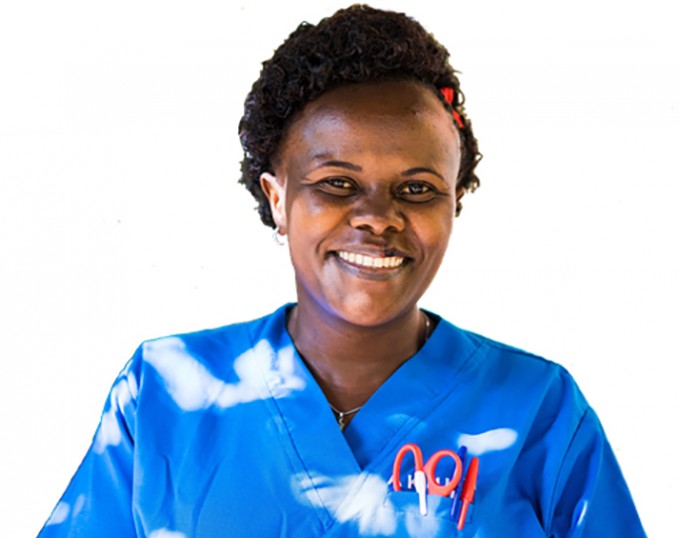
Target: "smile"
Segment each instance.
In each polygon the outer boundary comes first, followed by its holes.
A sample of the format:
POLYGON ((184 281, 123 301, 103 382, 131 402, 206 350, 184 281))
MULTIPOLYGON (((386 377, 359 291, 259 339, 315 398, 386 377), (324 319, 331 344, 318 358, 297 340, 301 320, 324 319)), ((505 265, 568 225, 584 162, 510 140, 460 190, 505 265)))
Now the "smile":
POLYGON ((342 251, 337 252, 338 257, 350 264, 363 268, 384 269, 392 269, 400 267, 404 263, 405 258, 400 256, 380 257, 374 257, 363 254, 357 254, 352 252, 342 251))

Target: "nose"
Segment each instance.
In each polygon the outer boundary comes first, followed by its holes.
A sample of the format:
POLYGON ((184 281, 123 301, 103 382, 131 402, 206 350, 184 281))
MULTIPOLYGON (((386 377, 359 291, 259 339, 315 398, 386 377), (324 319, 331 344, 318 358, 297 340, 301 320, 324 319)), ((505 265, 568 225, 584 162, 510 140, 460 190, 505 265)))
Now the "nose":
POLYGON ((394 199, 391 193, 365 193, 356 203, 349 220, 351 226, 355 228, 370 232, 375 235, 383 235, 386 231, 400 232, 404 230, 405 224, 405 219, 398 205, 398 201, 394 199))

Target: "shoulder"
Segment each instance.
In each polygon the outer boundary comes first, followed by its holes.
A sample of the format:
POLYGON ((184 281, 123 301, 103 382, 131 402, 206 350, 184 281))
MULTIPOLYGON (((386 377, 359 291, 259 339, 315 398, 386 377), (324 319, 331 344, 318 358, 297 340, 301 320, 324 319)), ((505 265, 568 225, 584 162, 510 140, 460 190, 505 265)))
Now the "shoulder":
POLYGON ((586 412, 589 406, 577 383, 567 369, 558 363, 533 353, 456 326, 442 319, 438 327, 444 335, 444 347, 455 341, 456 349, 465 349, 469 357, 466 361, 463 373, 471 386, 482 388, 497 399, 505 400, 514 407, 523 406, 534 406, 537 413, 537 419, 550 418, 565 412, 577 423, 586 412))
POLYGON ((571 377, 565 368, 557 362, 523 349, 493 339, 468 330, 457 328, 463 333, 483 351, 488 360, 493 360, 506 365, 510 368, 519 369, 536 370, 555 375, 564 375, 571 377))
POLYGON ((438 329, 443 333, 443 337, 449 346, 452 341, 464 342, 463 346, 459 342, 456 347, 464 347, 468 349, 470 354, 474 356, 474 362, 483 363, 486 367, 494 369, 505 375, 528 375, 532 374, 551 377, 558 377, 573 382, 571 375, 561 364, 526 350, 516 347, 459 327, 442 318, 439 323, 438 329))
POLYGON ((150 402, 170 396, 181 410, 195 410, 205 408, 221 398, 239 397, 239 389, 243 393, 244 379, 252 379, 259 364, 269 359, 269 352, 285 330, 286 305, 266 316, 250 321, 203 330, 167 336, 144 341, 138 348, 119 376, 117 382, 123 382, 131 388, 130 392, 134 400, 150 402), (263 360, 251 361, 254 355, 263 360))
POLYGON ((264 345, 270 346, 269 342, 281 338, 281 332, 285 330, 285 318, 288 304, 270 314, 254 320, 227 325, 219 327, 150 339, 142 342, 124 368, 118 378, 135 378, 138 384, 143 384, 145 378, 161 377, 172 384, 186 385, 192 383, 203 385, 211 384, 212 380, 223 382, 238 378, 238 358, 247 356, 264 345))
POLYGON ((256 319, 213 328, 172 335, 146 340, 140 345, 135 354, 138 360, 155 364, 161 361, 171 360, 179 355, 184 355, 188 354, 202 362, 212 363, 217 358, 221 364, 238 356, 255 346, 260 339, 267 338, 273 338, 277 330, 284 327, 287 305, 267 315, 256 319))

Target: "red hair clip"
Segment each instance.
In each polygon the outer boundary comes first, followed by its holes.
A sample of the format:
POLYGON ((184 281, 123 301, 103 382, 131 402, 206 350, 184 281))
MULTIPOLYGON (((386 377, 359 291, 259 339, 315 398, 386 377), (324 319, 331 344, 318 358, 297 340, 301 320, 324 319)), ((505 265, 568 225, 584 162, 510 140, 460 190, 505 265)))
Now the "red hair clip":
MULTIPOLYGON (((453 107, 455 94, 454 89, 450 87, 445 87, 440 89, 446 103, 453 107)), ((460 129, 464 129, 464 124, 460 115, 454 108, 452 111, 453 117, 456 123, 460 129)))

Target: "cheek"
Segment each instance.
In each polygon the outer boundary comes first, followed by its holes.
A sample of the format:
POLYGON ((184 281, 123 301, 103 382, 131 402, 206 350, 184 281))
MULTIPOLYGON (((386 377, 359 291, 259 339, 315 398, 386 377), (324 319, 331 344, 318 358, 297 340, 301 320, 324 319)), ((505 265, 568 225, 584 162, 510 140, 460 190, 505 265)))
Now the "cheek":
POLYGON ((346 213, 346 204, 342 204, 342 199, 335 200, 321 194, 306 191, 302 191, 297 196, 288 199, 287 212, 289 222, 298 228, 298 232, 303 232, 306 234, 311 234, 317 231, 329 229, 343 221, 346 213))
POLYGON ((423 247, 431 253, 435 253, 441 251, 445 251, 452 232, 453 224, 453 210, 437 212, 433 211, 424 213, 412 219, 411 222, 413 229, 423 247))
POLYGON ((426 247, 430 256, 438 263, 441 261, 448 247, 450 236, 450 229, 447 233, 440 229, 438 233, 434 234, 427 238, 427 242, 426 247))
POLYGON ((334 232, 339 228, 344 220, 342 210, 329 204, 322 204, 310 197, 299 196, 287 207, 288 225, 288 233, 292 254, 297 257, 305 257, 322 251, 327 242, 332 241, 335 236, 334 232))

